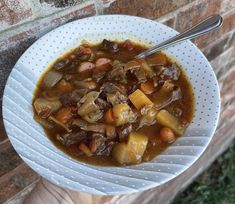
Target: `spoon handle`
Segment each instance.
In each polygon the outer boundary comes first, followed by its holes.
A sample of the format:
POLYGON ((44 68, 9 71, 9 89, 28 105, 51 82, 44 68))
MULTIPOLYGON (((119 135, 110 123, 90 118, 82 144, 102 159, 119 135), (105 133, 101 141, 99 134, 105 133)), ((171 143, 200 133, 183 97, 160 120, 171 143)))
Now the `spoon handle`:
POLYGON ((222 25, 223 20, 221 16, 219 15, 212 15, 207 18, 199 23, 183 32, 151 48, 135 56, 136 59, 144 58, 152 54, 169 46, 180 42, 185 40, 194 38, 207 33, 222 25))

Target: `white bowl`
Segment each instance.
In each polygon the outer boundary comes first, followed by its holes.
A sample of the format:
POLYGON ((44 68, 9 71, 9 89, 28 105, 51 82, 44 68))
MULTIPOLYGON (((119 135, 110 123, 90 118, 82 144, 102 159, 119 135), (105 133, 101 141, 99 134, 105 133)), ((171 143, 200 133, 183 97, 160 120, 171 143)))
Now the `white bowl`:
POLYGON ((132 193, 145 190, 162 184, 176 177, 192 165, 200 156, 207 147, 215 131, 218 120, 220 108, 220 96, 217 81, 214 73, 206 58, 194 44, 188 41, 172 46, 164 51, 181 65, 190 79, 192 84, 196 102, 195 107, 195 114, 192 122, 185 134, 181 137, 165 151, 151 161, 134 166, 120 167, 102 167, 94 166, 82 163, 71 158, 55 147, 47 137, 39 124, 33 120, 32 99, 35 86, 40 76, 51 63, 67 51, 78 46, 82 40, 86 40, 90 42, 101 42, 104 38, 112 40, 121 40, 130 39, 144 44, 153 45, 157 44, 177 34, 177 32, 170 28, 157 22, 143 18, 119 15, 105 15, 103 16, 97 16, 75 21, 62 26, 50 32, 38 40, 23 54, 14 67, 8 79, 5 89, 3 99, 3 117, 6 130, 11 142, 18 153, 29 166, 42 176, 54 183, 73 190, 96 194, 108 195, 132 193))

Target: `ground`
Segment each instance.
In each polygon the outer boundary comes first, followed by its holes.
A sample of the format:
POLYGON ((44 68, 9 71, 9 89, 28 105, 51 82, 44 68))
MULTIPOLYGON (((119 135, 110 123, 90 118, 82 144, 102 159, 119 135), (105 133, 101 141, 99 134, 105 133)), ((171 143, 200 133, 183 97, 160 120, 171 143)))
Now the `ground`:
POLYGON ((194 204, 235 204, 235 139, 227 151, 223 154, 211 165, 207 171, 206 171, 193 182, 184 192, 180 193, 172 203, 173 204, 189 204, 187 203, 194 204))

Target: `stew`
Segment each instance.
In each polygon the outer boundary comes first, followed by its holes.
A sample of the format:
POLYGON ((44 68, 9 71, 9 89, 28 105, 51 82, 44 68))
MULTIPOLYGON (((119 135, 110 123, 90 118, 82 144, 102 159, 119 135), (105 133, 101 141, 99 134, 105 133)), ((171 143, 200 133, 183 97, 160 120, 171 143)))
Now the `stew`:
POLYGON ((133 57, 147 48, 129 40, 122 42, 115 42, 104 40, 99 45, 92 45, 85 42, 77 48, 71 51, 60 58, 43 74, 38 83, 33 100, 34 118, 44 129, 51 141, 59 148, 70 156, 83 162, 95 165, 106 165, 111 166, 135 164, 153 159, 175 141, 178 137, 182 135, 192 119, 194 104, 193 94, 191 84, 181 68, 162 52, 156 53, 145 59, 135 59, 133 57))

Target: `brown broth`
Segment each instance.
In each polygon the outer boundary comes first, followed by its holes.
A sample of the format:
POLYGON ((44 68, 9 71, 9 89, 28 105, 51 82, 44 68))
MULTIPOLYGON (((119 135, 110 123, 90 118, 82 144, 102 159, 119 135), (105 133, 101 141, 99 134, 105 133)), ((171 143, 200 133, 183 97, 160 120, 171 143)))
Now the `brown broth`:
MULTIPOLYGON (((57 140, 55 135, 59 132, 64 131, 59 128, 48 129, 44 128, 45 133, 55 146, 73 158, 86 163, 95 165, 104 166, 120 166, 111 156, 95 156, 89 157, 82 155, 78 148, 77 144, 67 147, 63 145, 57 140)), ((179 120, 189 123, 191 122, 193 116, 194 106, 194 100, 192 88, 190 83, 187 77, 181 68, 177 65, 181 72, 181 74, 178 81, 174 82, 181 90, 183 94, 181 99, 172 103, 166 107, 166 110, 171 111, 175 106, 181 109, 183 113, 180 117, 179 120)), ((170 144, 165 143, 161 141, 159 137, 159 132, 162 125, 156 124, 150 126, 145 126, 137 131, 147 136, 156 140, 156 145, 152 145, 149 143, 143 157, 143 162, 147 161, 152 159, 166 149, 170 144)), ((115 59, 125 63, 133 59, 135 55, 147 49, 145 46, 135 43, 134 44, 134 50, 130 51, 126 51, 125 49, 121 48, 119 52, 115 53, 105 53, 104 57, 114 60, 115 59)), ((33 101, 41 96, 41 95, 45 89, 42 82, 46 74, 53 68, 54 64, 53 63, 41 77, 38 82, 37 87, 35 91, 33 101)), ((75 78, 84 79, 92 76, 89 74, 79 74, 74 70, 72 68, 72 73, 75 78)), ((60 59, 64 59, 69 57, 76 50, 73 50, 63 55, 60 59)), ((93 52, 96 52, 99 45, 92 45, 91 47, 93 52)), ((133 77, 128 77, 128 82, 136 83, 133 77)), ((168 63, 171 64, 172 60, 167 56, 168 63)), ((123 42, 119 42, 119 46, 122 47, 123 42)), ((147 96, 152 100, 152 96, 151 94, 147 96)), ((36 115, 35 108, 33 113, 36 115)), ((67 73, 62 71, 63 74, 67 73)))

